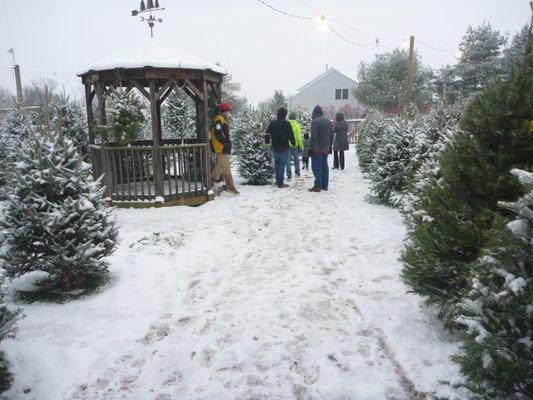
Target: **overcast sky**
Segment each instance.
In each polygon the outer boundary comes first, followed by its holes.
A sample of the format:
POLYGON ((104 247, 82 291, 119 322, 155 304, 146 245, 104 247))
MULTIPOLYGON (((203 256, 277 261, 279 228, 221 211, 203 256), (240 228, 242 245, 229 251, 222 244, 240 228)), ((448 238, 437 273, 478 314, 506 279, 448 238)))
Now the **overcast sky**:
MULTIPOLYGON (((360 61, 371 61, 376 53, 387 51, 374 45, 363 47, 350 45, 331 32, 321 33, 317 28, 317 22, 292 18, 273 11, 255 0, 160 0, 164 22, 155 28, 156 37, 205 59, 222 63, 233 76, 233 80, 242 84, 242 94, 254 102, 270 97, 276 88, 290 94, 325 70, 327 64, 354 78, 360 61)), ((0 85, 15 89, 13 73, 9 69, 12 63, 8 48, 15 47, 16 62, 21 65, 23 84, 41 76, 53 77, 70 92, 81 94, 81 82, 76 73, 81 67, 148 37, 148 27, 129 12, 139 6, 140 0, 0 0, 0 85)), ((468 25, 476 26, 487 20, 499 31, 514 33, 530 19, 529 0, 303 0, 306 4, 330 18, 381 39, 384 46, 391 48, 398 46, 403 38, 413 34, 416 40, 449 52, 433 50, 417 42, 416 47, 426 64, 436 68, 454 61, 453 54, 468 25)), ((318 18, 316 14, 297 0, 263 0, 275 7, 300 16, 318 18)), ((332 22, 334 29, 351 41, 366 45, 375 39, 332 22)))

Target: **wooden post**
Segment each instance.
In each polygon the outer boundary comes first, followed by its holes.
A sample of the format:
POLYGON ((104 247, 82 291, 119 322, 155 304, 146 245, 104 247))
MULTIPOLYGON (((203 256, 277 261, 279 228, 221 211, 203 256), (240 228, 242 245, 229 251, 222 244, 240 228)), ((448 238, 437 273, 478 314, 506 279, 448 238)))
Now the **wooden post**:
POLYGON ((17 101, 18 103, 22 103, 23 99, 22 88, 20 69, 19 65, 14 65, 15 77, 16 83, 17 101))
POLYGON ((410 106, 412 99, 413 73, 414 75, 414 36, 410 36, 409 54, 408 63, 408 72, 407 91, 406 102, 404 106, 406 112, 410 106))
POLYGON ((206 175, 205 180, 207 184, 208 191, 211 187, 211 175, 210 160, 211 156, 210 141, 209 123, 208 104, 208 96, 207 83, 204 75, 202 83, 203 100, 202 105, 202 117, 204 124, 203 130, 204 132, 204 141, 206 145, 205 150, 205 171, 206 175))
POLYGON ((151 79, 149 82, 150 93, 150 104, 152 128, 153 144, 153 169, 154 175, 155 197, 164 197, 163 176, 162 154, 160 148, 161 141, 160 140, 160 134, 161 130, 160 125, 160 116, 159 114, 160 108, 157 107, 157 88, 155 79, 151 79))
POLYGON ((85 83, 85 91, 86 107, 88 127, 89 139, 89 144, 95 144, 94 120, 93 108, 92 103, 93 98, 92 87, 91 83, 85 83))
MULTIPOLYGON (((104 92, 105 88, 103 83, 99 81, 100 82, 96 82, 96 93, 98 104, 98 108, 97 113, 99 120, 99 125, 103 126, 107 125, 105 105, 106 101, 104 94, 104 92)), ((107 134, 106 136, 106 142, 107 140, 107 134)))

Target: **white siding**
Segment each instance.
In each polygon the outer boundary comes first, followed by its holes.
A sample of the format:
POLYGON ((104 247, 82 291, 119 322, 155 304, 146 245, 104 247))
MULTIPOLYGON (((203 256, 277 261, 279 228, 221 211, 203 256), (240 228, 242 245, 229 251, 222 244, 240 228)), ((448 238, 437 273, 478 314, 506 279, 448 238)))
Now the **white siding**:
POLYGON ((347 104, 353 107, 358 107, 361 105, 353 95, 353 90, 356 83, 355 81, 334 69, 317 80, 317 81, 306 87, 304 86, 301 91, 289 98, 289 108, 293 109, 297 107, 302 107, 311 110, 317 105, 324 107, 331 105, 337 110, 347 104), (335 100, 335 89, 348 89, 348 99, 335 100))

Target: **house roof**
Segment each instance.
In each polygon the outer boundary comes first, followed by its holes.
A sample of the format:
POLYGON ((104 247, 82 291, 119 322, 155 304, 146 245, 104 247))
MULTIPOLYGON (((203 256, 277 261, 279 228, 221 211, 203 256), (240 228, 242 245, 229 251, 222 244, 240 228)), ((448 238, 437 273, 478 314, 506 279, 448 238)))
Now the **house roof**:
POLYGON ((226 69, 206 60, 200 58, 159 40, 151 38, 121 50, 116 53, 101 59, 85 67, 78 72, 79 77, 91 71, 100 71, 121 68, 141 68, 145 67, 168 68, 177 68, 203 70, 210 70, 216 73, 225 74, 227 73, 226 69))
POLYGON ((316 83, 328 76, 334 73, 336 73, 342 75, 353 82, 354 86, 358 83, 357 82, 348 76, 342 73, 336 69, 334 68, 328 68, 328 70, 327 70, 309 82, 298 89, 298 92, 301 92, 312 86, 316 83))

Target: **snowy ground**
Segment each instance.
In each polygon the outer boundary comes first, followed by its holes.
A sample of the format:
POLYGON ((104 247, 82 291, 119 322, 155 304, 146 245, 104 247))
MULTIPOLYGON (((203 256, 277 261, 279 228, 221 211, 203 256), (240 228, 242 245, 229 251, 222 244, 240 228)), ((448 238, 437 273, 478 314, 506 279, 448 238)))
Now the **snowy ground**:
POLYGON ((307 193, 312 181, 310 173, 292 182, 290 189, 240 186, 241 197, 223 196, 199 208, 179 207, 143 210, 125 209, 116 211, 121 228, 121 244, 110 260, 113 283, 99 295, 65 304, 35 304, 22 306, 27 317, 20 321, 17 337, 3 344, 16 378, 7 398, 49 400, 72 399, 98 400, 125 399, 153 400, 192 399, 416 399, 432 392, 460 399, 461 395, 440 381, 460 382, 458 369, 449 359, 459 345, 447 336, 434 315, 401 282, 399 256, 405 231, 399 211, 364 202, 369 187, 356 167, 353 151, 347 156, 347 171, 331 171, 330 192, 307 193))

